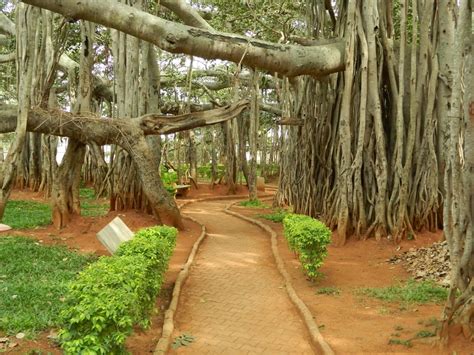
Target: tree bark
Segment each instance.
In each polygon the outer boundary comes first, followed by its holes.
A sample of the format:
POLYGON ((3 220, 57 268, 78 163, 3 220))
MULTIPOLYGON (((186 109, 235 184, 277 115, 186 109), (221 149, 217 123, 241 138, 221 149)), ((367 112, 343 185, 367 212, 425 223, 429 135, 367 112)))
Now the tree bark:
POLYGON ((446 93, 444 110, 448 115, 440 119, 445 120, 445 135, 448 147, 444 178, 445 195, 444 202, 444 233, 450 253, 450 261, 452 266, 450 290, 443 316, 443 324, 439 334, 444 341, 448 342, 449 326, 453 323, 460 324, 465 336, 472 340, 474 336, 473 320, 474 316, 474 243, 473 196, 473 173, 474 169, 473 146, 473 116, 469 117, 467 106, 472 104, 472 91, 465 91, 465 87, 472 89, 472 80, 473 61, 472 48, 473 44, 471 31, 472 25, 471 8, 467 1, 461 2, 459 6, 452 0, 442 0, 440 4, 440 29, 445 36, 440 44, 440 58, 446 66, 442 72, 448 75, 444 79, 450 84, 444 87, 446 93))
POLYGON ((259 107, 259 88, 258 81, 259 75, 257 71, 254 71, 253 76, 251 91, 250 123, 249 134, 249 153, 250 157, 249 162, 249 173, 248 180, 249 196, 249 200, 257 200, 258 196, 257 195, 257 148, 258 134, 260 114, 259 107))
MULTIPOLYGON (((81 179, 81 172, 86 150, 85 144, 75 139, 69 139, 64 158, 53 176, 52 201, 53 219, 53 224, 59 229, 66 227, 73 215, 80 215, 80 205, 79 190, 81 179)), ((92 82, 92 69, 94 62, 93 49, 93 45, 95 38, 95 25, 84 21, 81 25, 81 51, 78 93, 74 113, 91 112, 92 82)))

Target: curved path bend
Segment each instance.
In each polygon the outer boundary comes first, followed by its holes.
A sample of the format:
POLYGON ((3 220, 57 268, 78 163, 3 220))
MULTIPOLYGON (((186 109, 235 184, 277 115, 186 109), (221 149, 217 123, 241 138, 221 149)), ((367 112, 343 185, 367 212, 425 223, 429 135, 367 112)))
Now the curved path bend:
POLYGON ((201 246, 184 287, 176 314, 176 327, 175 336, 185 333, 195 337, 194 342, 173 352, 191 354, 313 354, 307 329, 289 298, 283 285, 283 280, 276 267, 271 250, 269 237, 256 226, 224 213, 223 210, 228 201, 209 201, 192 204, 184 208, 185 213, 193 217, 206 226, 209 235, 201 246))

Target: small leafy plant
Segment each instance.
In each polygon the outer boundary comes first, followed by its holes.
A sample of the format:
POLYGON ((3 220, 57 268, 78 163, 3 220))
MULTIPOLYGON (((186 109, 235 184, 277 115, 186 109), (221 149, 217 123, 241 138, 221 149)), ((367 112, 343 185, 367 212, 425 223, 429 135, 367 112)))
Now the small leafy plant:
POLYGON ((119 354, 125 352, 124 345, 127 336, 132 333, 134 324, 146 328, 150 323, 149 318, 154 306, 156 297, 161 288, 164 275, 168 267, 168 263, 175 246, 177 232, 175 228, 164 226, 144 229, 136 233, 133 239, 121 245, 113 257, 103 257, 85 269, 71 285, 65 299, 65 307, 61 315, 63 323, 63 327, 59 333, 61 345, 67 354, 119 354))
POLYGON ((173 196, 176 192, 175 186, 178 181, 178 176, 177 172, 171 170, 169 171, 162 171, 161 174, 161 178, 165 188, 173 196))
POLYGON ((433 337, 437 335, 433 332, 428 330, 421 330, 416 334, 416 338, 420 338, 433 337))
POLYGON ((182 334, 177 337, 174 340, 171 346, 174 349, 178 349, 179 347, 186 346, 190 345, 195 340, 194 336, 187 334, 182 334))
POLYGON ((333 296, 337 296, 340 295, 341 291, 338 288, 334 287, 322 287, 316 290, 316 294, 333 296))
POLYGON ((285 238, 287 239, 290 249, 297 253, 300 261, 305 271, 309 278, 313 279, 319 275, 318 269, 319 269, 327 255, 327 247, 331 240, 331 230, 323 223, 306 215, 292 214, 288 214, 283 220, 285 238))
POLYGON ((400 339, 389 339, 389 345, 402 345, 408 348, 414 347, 410 339, 406 340, 400 339))

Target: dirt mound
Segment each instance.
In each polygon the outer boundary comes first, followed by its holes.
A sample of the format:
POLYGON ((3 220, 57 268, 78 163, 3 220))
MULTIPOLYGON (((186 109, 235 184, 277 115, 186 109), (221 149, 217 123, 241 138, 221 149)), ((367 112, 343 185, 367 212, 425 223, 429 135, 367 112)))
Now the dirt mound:
POLYGON ((408 251, 388 259, 388 262, 392 264, 402 264, 407 271, 417 280, 430 280, 444 286, 449 286, 450 280, 450 272, 451 268, 449 260, 449 253, 447 241, 435 243, 428 247, 418 248, 419 249, 412 248, 408 251))

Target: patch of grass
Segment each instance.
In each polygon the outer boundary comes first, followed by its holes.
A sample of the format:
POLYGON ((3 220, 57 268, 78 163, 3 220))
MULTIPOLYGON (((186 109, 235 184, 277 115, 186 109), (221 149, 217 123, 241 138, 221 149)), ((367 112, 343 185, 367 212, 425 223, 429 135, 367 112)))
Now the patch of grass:
POLYGON ((12 334, 19 332, 33 332, 51 327, 57 326, 58 318, 63 305, 63 297, 67 289, 67 284, 89 263, 96 258, 92 256, 82 255, 69 251, 65 247, 53 246, 45 246, 31 239, 20 237, 2 237, 0 243, 0 330, 12 334))
POLYGON ((334 287, 322 287, 316 290, 316 294, 321 294, 325 295, 336 296, 340 295, 341 291, 338 288, 334 287))
POLYGON ((408 347, 406 348, 411 348, 413 345, 411 341, 411 340, 393 339, 389 339, 388 345, 402 345, 408 347))
POLYGON ((94 199, 96 198, 94 189, 92 188, 80 188, 79 191, 79 195, 80 199, 90 199, 88 200, 94 199))
POLYGON ((270 214, 259 214, 258 217, 272 221, 276 223, 282 223, 282 222, 284 218, 289 212, 283 209, 277 209, 277 210, 270 214))
POLYGON ((7 203, 2 223, 9 225, 13 228, 22 229, 34 228, 35 227, 47 225, 51 223, 51 207, 49 204, 24 200, 9 200, 7 203))
POLYGON ((257 199, 258 200, 248 200, 242 201, 238 204, 241 206, 251 208, 268 208, 269 206, 261 201, 257 199))
POLYGON ((420 338, 433 337, 436 335, 434 332, 426 330, 421 330, 416 334, 416 338, 420 338))
POLYGON ((100 200, 96 199, 95 193, 92 188, 80 188, 81 210, 81 215, 87 217, 98 217, 103 216, 107 214, 109 210, 109 204, 100 200))
POLYGON ((363 294, 388 302, 398 302, 422 304, 425 303, 439 303, 444 301, 447 299, 448 291, 447 289, 437 285, 435 283, 427 281, 418 282, 413 280, 409 280, 405 283, 401 283, 397 285, 383 288, 369 288, 361 290, 363 294))
POLYGON ((100 203, 99 201, 95 202, 84 201, 82 202, 81 203, 81 215, 87 217, 98 217, 103 216, 107 214, 109 210, 109 205, 106 203, 100 203))

